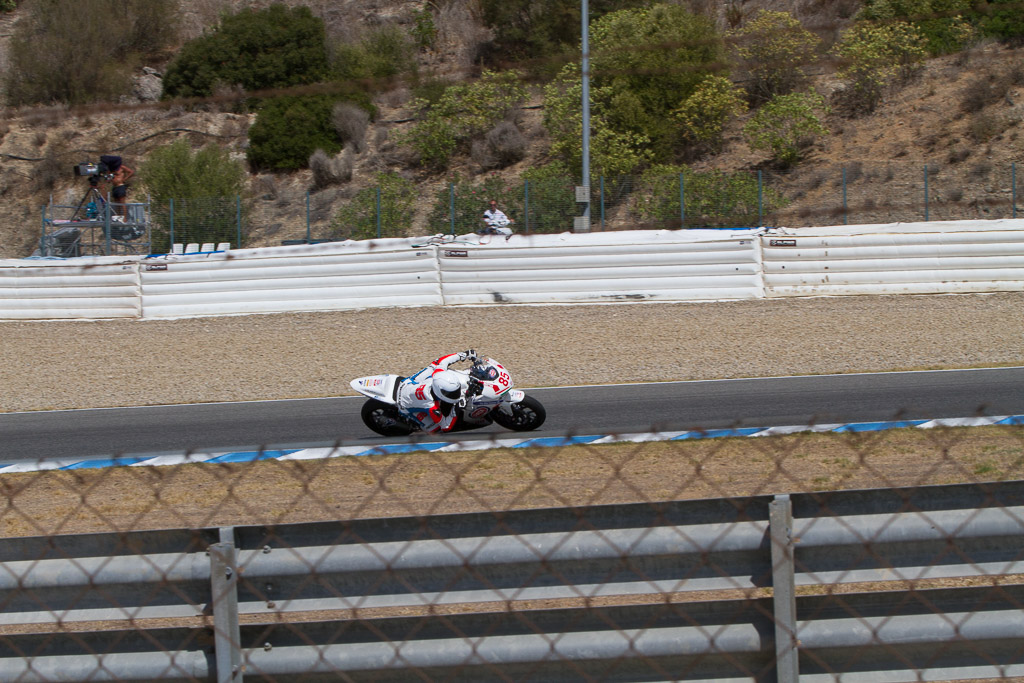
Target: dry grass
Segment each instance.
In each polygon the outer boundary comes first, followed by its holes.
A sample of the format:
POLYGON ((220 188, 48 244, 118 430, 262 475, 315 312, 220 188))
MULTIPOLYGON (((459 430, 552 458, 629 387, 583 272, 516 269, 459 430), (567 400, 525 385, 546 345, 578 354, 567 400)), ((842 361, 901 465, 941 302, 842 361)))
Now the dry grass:
POLYGON ((554 448, 504 449, 458 453, 428 453, 290 461, 269 460, 243 464, 196 464, 162 467, 123 467, 101 470, 49 471, 0 476, 4 507, 0 509, 0 535, 7 537, 185 527, 189 528, 300 522, 740 496, 803 491, 915 486, 1024 478, 1024 427, 995 427, 911 429, 871 433, 834 433, 554 448))

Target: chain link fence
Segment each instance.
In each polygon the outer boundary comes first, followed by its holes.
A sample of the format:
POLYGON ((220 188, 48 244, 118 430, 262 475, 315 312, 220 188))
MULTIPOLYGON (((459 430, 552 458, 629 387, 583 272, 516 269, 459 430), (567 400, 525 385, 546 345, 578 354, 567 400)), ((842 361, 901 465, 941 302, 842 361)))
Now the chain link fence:
POLYGON ((738 680, 773 681, 1022 680, 1024 664, 1024 424, 1015 419, 993 426, 870 431, 835 429, 732 439, 743 430, 697 433, 681 441, 653 433, 630 442, 563 445, 448 451, 373 452, 349 457, 324 447, 316 458, 296 459, 291 451, 270 450, 159 467, 128 458, 55 468, 53 462, 9 464, 0 475, 0 675, 3 681, 153 680, 198 681, 738 680))
MULTIPOLYGON (((985 161, 953 163, 858 162, 808 169, 724 172, 716 170, 592 179, 589 188, 579 188, 578 178, 508 179, 492 174, 480 180, 451 180, 424 191, 396 175, 377 185, 346 193, 328 190, 291 196, 264 195, 258 198, 182 199, 152 204, 143 236, 132 244, 147 246, 152 253, 169 253, 175 244, 247 246, 349 239, 473 233, 483 228, 483 212, 492 198, 513 221, 512 228, 519 234, 554 233, 585 229, 596 231, 638 229, 792 227, 953 220, 1016 218, 1024 215, 1017 165, 997 166, 985 161)), ((62 225, 51 218, 57 211, 45 209, 40 246, 55 244, 62 225)), ((96 240, 96 248, 102 253, 103 240, 96 240)))

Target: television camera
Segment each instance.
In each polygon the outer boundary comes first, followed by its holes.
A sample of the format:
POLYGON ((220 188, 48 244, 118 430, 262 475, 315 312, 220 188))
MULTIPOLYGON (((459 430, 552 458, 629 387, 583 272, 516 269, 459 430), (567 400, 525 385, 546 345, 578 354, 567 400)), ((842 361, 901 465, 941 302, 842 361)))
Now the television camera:
POLYGON ((100 158, 99 163, 85 162, 74 165, 73 169, 74 175, 87 177, 90 185, 97 186, 101 178, 110 180, 120 167, 122 163, 121 157, 112 155, 105 155, 100 158))

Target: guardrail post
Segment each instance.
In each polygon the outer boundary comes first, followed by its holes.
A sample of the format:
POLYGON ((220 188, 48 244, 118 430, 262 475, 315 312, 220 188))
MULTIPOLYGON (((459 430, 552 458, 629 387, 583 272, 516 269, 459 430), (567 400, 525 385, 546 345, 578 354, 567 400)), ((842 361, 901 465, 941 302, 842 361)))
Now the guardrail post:
POLYGON ((238 609, 237 583, 238 579, 237 554, 233 539, 233 528, 227 527, 220 530, 221 542, 209 546, 211 577, 211 607, 214 618, 216 676, 217 683, 240 683, 243 679, 243 671, 238 609))
POLYGON ((772 567, 777 681, 781 683, 799 683, 798 646, 796 630, 795 571, 792 534, 793 522, 791 501, 789 495, 777 495, 769 505, 770 535, 772 567))

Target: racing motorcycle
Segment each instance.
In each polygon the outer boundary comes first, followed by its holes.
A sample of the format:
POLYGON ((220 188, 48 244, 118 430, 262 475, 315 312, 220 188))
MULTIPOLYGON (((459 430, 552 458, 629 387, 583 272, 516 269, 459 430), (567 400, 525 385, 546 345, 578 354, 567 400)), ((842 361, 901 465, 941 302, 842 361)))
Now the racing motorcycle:
MULTIPOLYGON (((458 413, 454 431, 482 428, 496 422, 501 426, 514 431, 529 431, 539 428, 546 419, 545 409, 539 401, 520 390, 513 389, 514 384, 508 371, 492 358, 475 359, 469 371, 455 370, 463 385, 463 397, 456 406, 458 413)), ((393 374, 382 374, 357 378, 350 382, 351 388, 368 398, 361 410, 361 418, 368 428, 383 436, 405 436, 421 429, 415 420, 406 417, 397 405, 397 396, 402 383, 412 381, 405 377, 393 374)))

